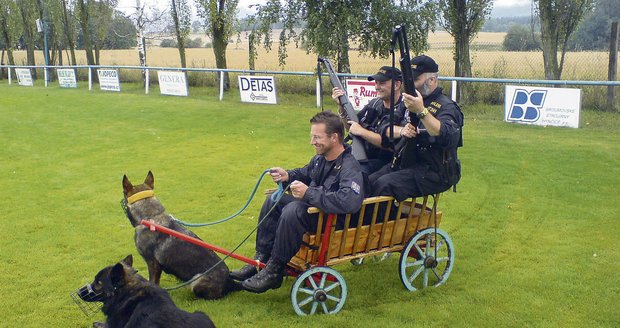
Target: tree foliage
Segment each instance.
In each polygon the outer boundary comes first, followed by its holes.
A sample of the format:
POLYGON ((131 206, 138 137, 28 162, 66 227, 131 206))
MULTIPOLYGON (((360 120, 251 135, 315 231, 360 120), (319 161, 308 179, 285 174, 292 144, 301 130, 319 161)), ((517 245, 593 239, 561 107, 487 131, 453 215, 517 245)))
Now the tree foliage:
POLYGON ((570 45, 571 49, 584 50, 605 50, 609 49, 611 25, 612 21, 616 21, 620 19, 620 1, 616 0, 597 0, 595 4, 594 10, 586 15, 575 33, 574 38, 570 45))
MULTIPOLYGON (((428 31, 433 27, 435 15, 433 2, 377 0, 328 0, 324 1, 302 0, 295 0, 283 2, 276 0, 270 0, 258 7, 257 12, 251 19, 252 32, 250 38, 252 44, 262 44, 264 48, 271 50, 272 42, 271 36, 273 24, 281 23, 283 27, 279 37, 278 57, 280 65, 284 65, 287 57, 286 47, 292 42, 321 57, 336 58, 338 72, 350 72, 348 53, 352 44, 357 44, 359 51, 368 53, 371 57, 388 57, 393 26, 404 23, 408 26, 410 48, 416 54, 428 48, 427 39, 428 31)), ((254 49, 250 54, 251 61, 257 56, 254 49)))
POLYGON ((560 79, 562 72, 565 56, 568 46, 569 39, 586 13, 591 10, 594 0, 535 0, 536 7, 536 11, 540 20, 541 32, 541 37, 545 75, 546 79, 555 80, 560 79), (558 51, 560 51, 560 59, 558 63, 558 51))
POLYGON ((503 49, 507 51, 531 51, 539 49, 541 45, 540 40, 540 35, 541 34, 537 33, 533 36, 530 29, 528 26, 516 24, 510 26, 507 32, 503 42, 503 49))

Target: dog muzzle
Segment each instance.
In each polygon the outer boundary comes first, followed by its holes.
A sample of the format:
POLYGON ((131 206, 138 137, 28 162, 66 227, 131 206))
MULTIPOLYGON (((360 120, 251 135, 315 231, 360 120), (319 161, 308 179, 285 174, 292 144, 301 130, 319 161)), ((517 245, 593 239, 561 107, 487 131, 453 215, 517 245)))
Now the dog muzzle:
POLYGON ((83 311, 86 316, 91 316, 100 311, 101 304, 96 302, 102 302, 104 298, 104 292, 97 292, 93 289, 91 284, 87 284, 82 287, 69 294, 74 302, 83 311))

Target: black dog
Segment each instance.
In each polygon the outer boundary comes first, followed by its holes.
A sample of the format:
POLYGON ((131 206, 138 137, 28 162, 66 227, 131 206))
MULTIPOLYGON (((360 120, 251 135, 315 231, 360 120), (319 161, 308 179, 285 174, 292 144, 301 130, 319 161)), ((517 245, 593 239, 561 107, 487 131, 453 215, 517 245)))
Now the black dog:
POLYGON ((125 197, 127 204, 126 213, 131 223, 135 228, 134 238, 137 249, 146 262, 148 267, 150 281, 158 285, 162 271, 175 276, 183 281, 187 281, 209 269, 209 273, 200 277, 191 284, 192 292, 199 297, 207 299, 217 299, 225 296, 228 292, 241 289, 239 284, 229 278, 229 269, 212 250, 201 247, 157 231, 151 231, 146 227, 140 224, 141 220, 151 220, 157 224, 190 236, 199 239, 194 233, 183 226, 166 213, 162 204, 154 195, 154 175, 149 171, 143 184, 134 187, 125 174, 122 183, 125 197))
POLYGON ((102 312, 108 317, 105 323, 94 323, 92 327, 107 328, 123 327, 127 328, 156 327, 168 327, 173 328, 180 327, 215 327, 210 318, 202 312, 189 313, 176 307, 167 292, 156 285, 149 282, 141 276, 137 272, 132 266, 133 260, 131 254, 118 263, 107 267, 99 272, 92 283, 81 288, 77 293, 82 300, 88 302, 103 302, 102 312))

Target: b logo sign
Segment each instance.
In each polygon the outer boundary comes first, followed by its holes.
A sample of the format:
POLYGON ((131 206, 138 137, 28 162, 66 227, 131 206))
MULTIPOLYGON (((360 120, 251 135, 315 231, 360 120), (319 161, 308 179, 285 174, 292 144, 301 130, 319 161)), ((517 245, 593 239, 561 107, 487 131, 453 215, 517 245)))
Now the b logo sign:
POLYGON ((540 111, 544 104, 547 93, 547 90, 535 90, 529 91, 522 89, 515 90, 513 101, 510 106, 510 110, 507 117, 507 121, 524 122, 529 122, 527 123, 536 122, 540 117, 540 111))

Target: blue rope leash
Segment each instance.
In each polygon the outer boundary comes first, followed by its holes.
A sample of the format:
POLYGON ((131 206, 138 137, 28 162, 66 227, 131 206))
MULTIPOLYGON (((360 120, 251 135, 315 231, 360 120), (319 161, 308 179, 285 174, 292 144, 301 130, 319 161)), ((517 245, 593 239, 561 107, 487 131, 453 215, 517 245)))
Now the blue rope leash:
MULTIPOLYGON (((254 197, 261 182, 264 176, 268 173, 270 173, 270 168, 263 171, 254 187, 254 188, 249 198, 243 207, 235 213, 230 216, 213 222, 201 223, 193 223, 185 222, 176 218, 172 216, 174 220, 183 225, 189 227, 201 227, 219 224, 228 221, 242 213, 249 205, 251 201, 254 197)), ((280 182, 277 189, 271 196, 271 200, 275 202, 275 201, 279 199, 284 191, 282 183, 280 182)))

